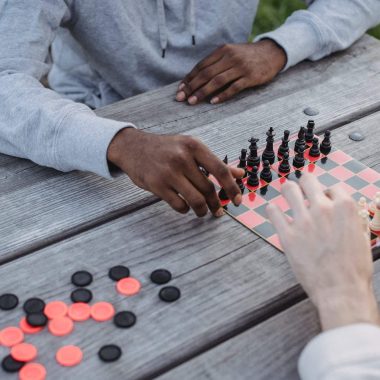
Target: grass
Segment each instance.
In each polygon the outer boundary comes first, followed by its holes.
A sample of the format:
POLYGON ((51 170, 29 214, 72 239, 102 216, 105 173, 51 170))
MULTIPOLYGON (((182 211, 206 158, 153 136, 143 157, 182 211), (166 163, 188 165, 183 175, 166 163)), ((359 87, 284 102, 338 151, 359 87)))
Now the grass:
MULTIPOLYGON (((290 14, 296 10, 305 8, 304 2, 300 0, 261 0, 255 22, 253 28, 253 36, 265 32, 272 30, 281 25, 290 14)), ((369 34, 379 39, 380 39, 380 25, 374 28, 369 31, 369 34)))

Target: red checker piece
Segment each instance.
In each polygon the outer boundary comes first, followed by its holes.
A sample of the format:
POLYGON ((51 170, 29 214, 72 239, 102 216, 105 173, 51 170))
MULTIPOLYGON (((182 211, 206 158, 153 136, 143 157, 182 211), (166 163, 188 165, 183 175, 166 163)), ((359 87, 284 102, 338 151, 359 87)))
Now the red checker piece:
POLYGON ((45 306, 44 313, 49 319, 53 319, 66 316, 68 308, 66 304, 64 302, 60 301, 52 301, 45 306))
POLYGON ((73 330, 74 328, 74 324, 72 320, 70 318, 66 317, 59 317, 49 321, 48 328, 51 334, 57 336, 62 336, 70 334, 73 330))
POLYGON ((37 348, 33 345, 29 343, 22 343, 15 345, 11 348, 11 352, 10 353, 13 358, 14 359, 21 362, 28 362, 34 360, 37 356, 37 348))
POLYGON ((20 369, 19 376, 20 380, 45 380, 47 372, 44 366, 38 363, 29 363, 24 366, 20 369))
POLYGON ((116 285, 116 288, 118 292, 122 294, 127 296, 131 296, 137 294, 140 290, 141 286, 140 282, 137 279, 130 277, 126 278, 124 278, 118 281, 116 285))
MULTIPOLYGON (((91 317, 95 320, 99 322, 101 322, 109 320, 114 316, 115 312, 113 305, 107 302, 98 302, 91 307, 91 317)), ((122 281, 121 279, 119 282, 122 281)), ((129 278, 124 278, 127 279, 129 278)))
POLYGON ((27 322, 26 317, 23 317, 20 322, 19 325, 20 329, 26 334, 35 334, 43 330, 43 327, 35 326, 37 327, 32 326, 27 322))
POLYGON ((242 214, 237 217, 237 220, 249 228, 252 228, 261 224, 265 222, 265 219, 260 215, 253 211, 250 210, 242 214))
POLYGON ((11 327, 4 328, 4 329, 0 331, 0 343, 5 346, 7 347, 11 347, 24 341, 24 334, 22 330, 20 328, 11 326, 11 327))
POLYGON ((86 303, 84 303, 78 302, 71 305, 70 306, 68 310, 68 316, 74 321, 84 321, 89 319, 91 315, 91 306, 86 303))
POLYGON ((77 365, 82 361, 83 355, 83 354, 80 348, 76 346, 72 345, 68 345, 61 348, 57 351, 56 355, 56 359, 59 364, 63 366, 70 367, 77 365))

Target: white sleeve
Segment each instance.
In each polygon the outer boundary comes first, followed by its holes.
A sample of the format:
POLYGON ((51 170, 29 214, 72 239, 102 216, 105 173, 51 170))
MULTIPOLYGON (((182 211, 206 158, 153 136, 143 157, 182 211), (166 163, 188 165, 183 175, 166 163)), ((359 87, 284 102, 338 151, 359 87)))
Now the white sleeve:
POLYGON ((299 374, 302 380, 371 380, 380 379, 380 327, 365 323, 346 326, 326 331, 311 340, 301 354, 298 365, 299 374))

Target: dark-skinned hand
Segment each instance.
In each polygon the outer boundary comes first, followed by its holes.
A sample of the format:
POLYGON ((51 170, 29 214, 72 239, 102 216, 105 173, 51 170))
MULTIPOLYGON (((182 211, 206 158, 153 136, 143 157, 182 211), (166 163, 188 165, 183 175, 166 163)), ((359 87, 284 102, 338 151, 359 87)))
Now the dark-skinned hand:
POLYGON ((193 209, 196 215, 200 217, 206 215, 209 209, 216 217, 224 215, 214 186, 210 180, 201 172, 200 167, 204 168, 217 179, 235 205, 239 205, 241 201, 241 193, 234 179, 242 177, 245 172, 241 169, 228 167, 223 161, 218 158, 203 144, 198 140, 189 136, 174 135, 172 136, 147 133, 131 128, 126 128, 119 132, 114 138, 109 146, 107 156, 108 160, 126 173, 136 185, 153 193, 165 201, 175 210, 181 213, 189 212, 189 208, 193 209))
POLYGON ((265 39, 256 43, 232 44, 225 45, 217 49, 211 54, 196 65, 190 73, 181 81, 177 91, 176 101, 187 101, 191 106, 203 101, 212 95, 211 104, 217 104, 226 101, 243 90, 249 88, 264 84, 272 80, 282 69, 285 65, 287 59, 286 54, 282 48, 273 41, 268 39, 265 39))

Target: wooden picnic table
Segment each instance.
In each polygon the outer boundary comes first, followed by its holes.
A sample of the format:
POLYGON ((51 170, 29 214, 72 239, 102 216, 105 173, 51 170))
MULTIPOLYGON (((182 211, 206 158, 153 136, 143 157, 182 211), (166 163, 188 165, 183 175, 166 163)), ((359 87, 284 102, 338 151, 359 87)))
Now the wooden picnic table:
MULTIPOLYGON (((85 268, 95 276, 90 288, 94 294, 94 301, 109 300, 119 310, 132 310, 137 316, 138 322, 132 329, 118 330, 111 322, 97 323, 89 321, 77 324, 72 334, 62 338, 52 336, 46 331, 26 338, 39 348, 39 361, 45 365, 50 379, 146 379, 159 376, 164 379, 294 379, 298 377, 296 367, 299 354, 306 343, 320 331, 315 311, 295 279, 284 255, 228 216, 218 219, 209 216, 198 220, 191 212, 185 216, 175 213, 162 201, 133 185, 125 175, 110 181, 91 174, 78 172, 64 173, 41 167, 27 160, 0 155, 0 293, 12 292, 18 295, 21 303, 34 295, 48 301, 59 299, 68 303, 73 286, 70 282, 72 272, 85 268), (133 276, 142 281, 142 291, 135 297, 125 298, 115 291, 114 284, 108 277, 108 268, 118 264, 128 265, 133 276), (159 287, 148 280, 151 270, 165 267, 173 273, 172 284, 181 288, 182 298, 172 305, 158 300, 159 287), (53 358, 57 349, 65 344, 76 344, 82 348, 85 358, 79 366, 67 369, 59 366, 53 358), (106 365, 97 356, 98 348, 107 343, 119 344, 123 350, 122 359, 106 365)), ((285 128, 294 132, 310 118, 303 111, 308 106, 320 111, 315 117, 318 133, 332 128, 334 145, 380 172, 380 42, 366 35, 350 49, 315 63, 305 62, 281 75, 271 84, 245 92, 224 105, 203 104, 193 107, 174 102, 175 84, 134 97, 96 111, 99 116, 131 121, 144 130, 157 133, 183 133, 197 136, 218 155, 236 157, 251 135, 264 139, 266 130, 271 126, 278 130, 278 137, 285 128), (356 143, 347 137, 352 131, 359 131, 366 138, 356 143)), ((17 324, 23 314, 22 307, 10 311, 0 311, 0 328, 17 324)), ((380 263, 375 263, 375 287, 380 297, 380 263)), ((9 351, 0 347, 1 358, 9 351)), ((17 378, 2 373, 0 378, 17 378)))

